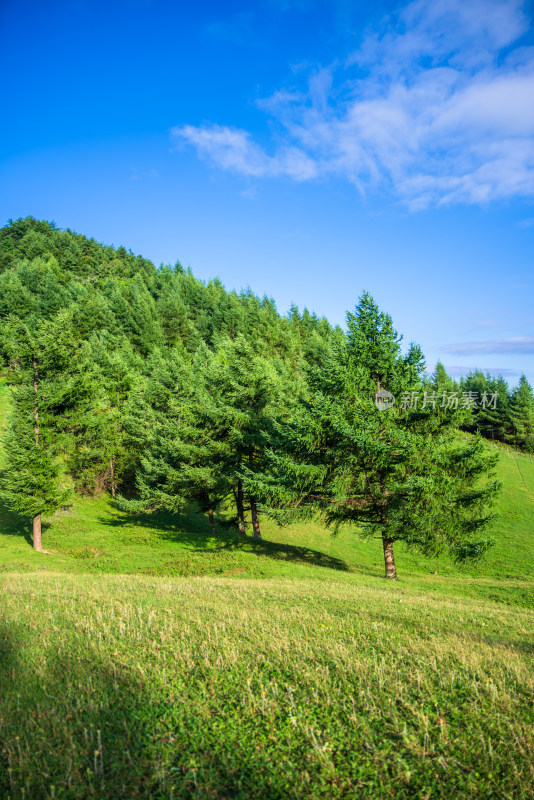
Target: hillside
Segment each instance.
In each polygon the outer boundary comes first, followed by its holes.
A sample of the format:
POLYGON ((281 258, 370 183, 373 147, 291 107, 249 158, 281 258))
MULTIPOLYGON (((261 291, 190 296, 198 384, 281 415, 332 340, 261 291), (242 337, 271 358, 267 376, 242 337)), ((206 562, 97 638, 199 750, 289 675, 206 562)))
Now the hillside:
POLYGON ((2 668, 0 672, 1 782, 4 797, 127 798, 321 798, 531 798, 534 763, 531 655, 532 612, 452 595, 436 597, 424 590, 367 579, 316 581, 311 579, 159 578, 32 573, 2 575, 2 668))
MULTIPOLYGON (((229 483, 213 515, 217 533, 211 530, 202 491, 182 507, 149 513, 136 506, 135 471, 147 480, 164 456, 138 458, 143 438, 186 420, 172 395, 208 363, 211 390, 219 367, 255 365, 247 374, 253 385, 275 387, 268 408, 290 419, 306 377, 328 372, 340 335, 325 322, 296 311, 282 319, 268 300, 228 293, 216 282, 205 286, 180 268, 158 272, 149 262, 66 232, 15 224, 4 242, 20 238, 3 256, 3 302, 11 306, 1 343, 6 365, 0 384, 0 429, 4 431, 13 396, 11 347, 23 326, 39 333, 44 376, 42 431, 49 427, 51 452, 75 491, 64 507, 42 517, 43 554, 32 549, 32 520, 0 505, 0 796, 6 800, 99 799, 286 800, 341 798, 525 800, 534 796, 532 633, 534 626, 534 463, 527 454, 501 446, 496 471, 503 485, 488 534, 496 541, 476 566, 461 566, 447 555, 427 557, 400 540, 394 544, 400 581, 384 581, 382 542, 359 538, 357 525, 345 523, 334 537, 317 516, 282 527, 260 514, 261 537, 239 535, 229 483), (248 341, 233 362, 234 333, 248 341), (49 293, 35 278, 48 280, 49 293)), ((216 489, 213 475, 202 471, 191 448, 191 464, 216 489)), ((470 433, 455 433, 459 445, 474 442, 470 433)), ((228 480, 243 480, 238 470, 228 480)), ((6 468, 0 447, 0 471, 6 468)))
MULTIPOLYGON (((98 498, 75 495, 68 509, 45 519, 43 541, 48 554, 44 564, 41 556, 30 550, 31 532, 29 522, 3 509, 0 536, 0 562, 4 570, 14 571, 44 569, 56 572, 75 572, 185 576, 194 575, 217 575, 266 578, 280 576, 344 581, 380 575, 382 556, 379 543, 360 539, 353 528, 347 526, 335 536, 318 522, 278 527, 273 521, 263 520, 263 539, 258 541, 249 536, 244 542, 233 530, 220 526, 218 535, 214 538, 204 516, 197 513, 134 515, 119 510, 108 495, 98 498)), ((534 463, 525 454, 501 448, 497 472, 504 486, 497 505, 497 516, 490 531, 496 543, 477 567, 459 567, 446 556, 426 557, 408 550, 399 543, 397 556, 404 584, 418 585, 423 581, 425 590, 469 594, 532 606, 533 599, 529 589, 534 587, 534 548, 531 541, 534 516, 534 463)), ((0 381, 0 407, 3 412, 2 427, 7 413, 10 388, 0 381)))
POLYGON ((270 528, 265 542, 214 541, 197 516, 168 525, 120 519, 106 499, 78 501, 70 515, 54 519, 44 538, 51 555, 34 554, 12 518, 2 533, 0 692, 0 784, 5 797, 126 798, 321 798, 531 798, 534 756, 531 668, 534 582, 525 580, 511 546, 532 557, 525 520, 532 504, 532 471, 524 470, 530 493, 518 509, 515 486, 505 487, 505 508, 514 507, 493 563, 489 555, 476 577, 458 577, 451 566, 398 554, 405 574, 397 584, 376 577, 380 555, 346 531, 335 540, 317 526, 279 532, 270 528), (428 574, 435 565, 441 574, 428 574))

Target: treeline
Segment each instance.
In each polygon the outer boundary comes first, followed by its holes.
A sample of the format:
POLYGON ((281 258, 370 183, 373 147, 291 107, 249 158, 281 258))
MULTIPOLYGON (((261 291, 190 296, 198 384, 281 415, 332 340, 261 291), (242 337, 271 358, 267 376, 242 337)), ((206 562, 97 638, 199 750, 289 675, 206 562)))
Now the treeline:
MULTIPOLYGON (((258 298, 251 292, 227 292, 217 279, 204 284, 179 264, 157 268, 149 261, 121 248, 108 247, 68 230, 63 232, 48 222, 28 218, 11 221, 0 230, 0 354, 10 382, 16 386, 16 409, 26 417, 26 426, 53 463, 59 454, 77 492, 111 491, 153 509, 164 505, 175 510, 194 500, 212 512, 229 494, 235 496, 236 522, 243 533, 246 526, 245 512, 251 512, 255 532, 259 534, 255 499, 244 491, 239 472, 244 462, 260 469, 268 421, 290 415, 297 398, 304 393, 306 369, 320 366, 331 346, 343 340, 343 332, 306 310, 301 314, 295 306, 286 318, 279 315, 271 298, 258 298), (208 460, 219 462, 218 473, 208 476, 208 460)), ((34 514, 28 477, 24 470, 12 496, 29 497, 23 513, 34 514)), ((22 420, 16 430, 22 447, 22 420)), ((12 460, 18 443, 10 442, 12 460)))
POLYGON ((526 452, 534 453, 534 392, 523 374, 516 388, 511 391, 503 377, 496 377, 477 371, 461 379, 459 386, 460 394, 469 393, 474 396, 475 406, 470 408, 462 425, 463 429, 472 432, 480 431, 483 436, 491 440, 497 440, 505 444, 509 444, 526 452))
MULTIPOLYGON (((281 522, 319 512, 330 525, 353 522, 365 533, 382 539, 387 576, 396 577, 392 545, 399 539, 427 553, 448 549, 459 560, 479 557, 492 542, 479 536, 491 518, 490 503, 498 488, 490 473, 494 462, 478 438, 463 447, 455 434, 461 424, 489 433, 490 427, 465 403, 408 404, 399 398, 469 392, 493 385, 487 376, 472 375, 457 387, 441 367, 428 379, 421 350, 413 343, 404 354, 391 321, 364 292, 344 331, 294 306, 286 317, 279 315, 271 298, 226 291, 218 280, 202 283, 180 265, 155 267, 150 261, 31 217, 0 228, 0 355, 13 390, 13 409, 5 441, 6 465, 2 479, 2 497, 14 510, 33 518, 34 546, 40 547, 40 518, 65 502, 70 483, 77 492, 107 491, 130 511, 180 510, 194 502, 216 532, 216 510, 224 509, 227 522, 244 536, 251 525, 254 536, 261 536, 260 512, 269 513, 281 522), (381 388, 395 394, 397 405, 385 411, 374 399, 381 388)), ((516 442, 528 447, 532 431, 521 415, 528 385, 524 380, 514 394, 505 391, 516 442)))

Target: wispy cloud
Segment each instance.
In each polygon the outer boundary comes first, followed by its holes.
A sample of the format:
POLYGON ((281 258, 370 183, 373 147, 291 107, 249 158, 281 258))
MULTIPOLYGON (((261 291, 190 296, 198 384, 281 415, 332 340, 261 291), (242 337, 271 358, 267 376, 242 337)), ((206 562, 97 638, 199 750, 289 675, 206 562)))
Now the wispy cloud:
POLYGON ((144 170, 140 171, 133 167, 130 168, 131 173, 130 177, 130 181, 137 181, 145 179, 154 179, 159 177, 158 171, 154 169, 144 170))
POLYGON ((245 131, 224 126, 210 125, 199 127, 187 125, 172 129, 172 134, 177 142, 185 140, 196 148, 199 156, 207 159, 228 170, 254 177, 271 177, 286 175, 298 181, 307 180, 317 175, 317 168, 312 158, 297 148, 290 146, 281 147, 273 156, 269 156, 262 148, 253 142, 250 135, 245 131))
POLYGON ((496 354, 534 354, 534 337, 528 336, 478 342, 464 342, 443 346, 442 351, 454 355, 496 354))
POLYGON ((461 202, 481 204, 503 198, 534 195, 534 47, 526 46, 522 38, 530 29, 520 0, 415 0, 383 20, 379 26, 365 35, 358 49, 330 67, 312 70, 305 89, 282 89, 257 104, 276 123, 277 145, 268 153, 244 130, 209 124, 201 126, 182 125, 173 129, 174 140, 192 144, 200 155, 223 168, 252 177, 276 177, 284 175, 299 181, 338 175, 354 184, 362 193, 379 189, 390 190, 412 208, 461 202))
MULTIPOLYGON (((509 378, 520 377, 520 372, 516 370, 505 368, 484 368, 479 370, 485 374, 488 373, 493 376, 498 377, 509 378)), ((461 377, 479 371, 478 367, 452 366, 446 365, 446 372, 452 377, 461 377)))

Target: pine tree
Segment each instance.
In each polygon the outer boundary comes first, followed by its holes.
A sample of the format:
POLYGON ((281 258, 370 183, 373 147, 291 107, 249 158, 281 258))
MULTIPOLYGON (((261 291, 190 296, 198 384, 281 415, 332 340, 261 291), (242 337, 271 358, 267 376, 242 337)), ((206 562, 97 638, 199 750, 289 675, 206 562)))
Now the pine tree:
POLYGON ((3 498, 8 506, 19 513, 33 517, 33 540, 35 549, 41 550, 41 515, 55 510, 64 503, 69 491, 60 489, 60 468, 57 462, 58 444, 55 429, 54 398, 62 381, 61 368, 74 356, 77 344, 70 328, 71 314, 63 309, 51 320, 36 321, 30 317, 29 325, 14 319, 4 326, 5 341, 9 357, 10 381, 15 387, 13 398, 13 409, 6 435, 5 446, 7 464, 4 477, 3 498))
POLYGON ((514 430, 514 434, 515 444, 528 452, 534 452, 534 396, 532 388, 528 382, 525 375, 522 374, 518 385, 512 394, 511 401, 511 419, 514 430))
POLYGON ((213 395, 219 405, 221 425, 214 430, 214 437, 230 445, 225 467, 235 496, 239 534, 245 535, 245 502, 249 506, 254 538, 262 538, 258 513, 258 499, 252 485, 258 484, 266 466, 265 453, 269 443, 273 412, 271 407, 276 401, 279 381, 270 363, 255 353, 248 341, 241 334, 233 340, 225 336, 219 340, 215 358, 218 368, 214 371, 210 386, 213 395))
POLYGON ((3 475, 1 497, 8 507, 20 514, 32 518, 33 536, 33 548, 42 552, 41 533, 41 520, 42 514, 53 512, 66 502, 69 492, 60 487, 60 468, 47 431, 43 428, 37 384, 36 388, 21 385, 15 389, 13 397, 13 408, 4 441, 6 467, 3 475))
POLYGON ((136 473, 137 499, 130 500, 120 499, 124 508, 153 511, 162 508, 176 513, 195 503, 200 511, 207 514, 212 534, 216 534, 214 513, 230 492, 229 480, 224 468, 228 446, 214 435, 214 427, 217 423, 217 409, 205 387, 213 356, 203 344, 189 365, 177 354, 163 358, 155 353, 150 364, 150 376, 143 390, 132 394, 125 423, 127 433, 139 452, 139 466, 136 473))
POLYGON ((393 549, 396 540, 427 553, 438 553, 447 548, 459 561, 479 557, 492 542, 477 537, 491 519, 488 507, 499 486, 494 480, 483 481, 490 473, 496 458, 487 454, 480 440, 461 448, 454 436, 455 412, 437 411, 436 393, 427 394, 425 408, 414 401, 422 386, 421 377, 424 365, 419 347, 411 345, 406 356, 401 356, 399 339, 388 316, 380 312, 370 295, 364 294, 355 313, 348 316, 347 349, 337 351, 338 364, 329 370, 322 388, 317 375, 314 395, 283 433, 286 445, 271 456, 272 479, 262 498, 279 522, 319 511, 333 528, 345 523, 358 523, 363 534, 382 538, 386 578, 397 578, 393 549), (395 394, 396 404, 387 410, 378 407, 375 398, 378 388, 395 394))
POLYGON ((442 362, 438 360, 434 372, 431 377, 431 381, 437 392, 439 393, 458 390, 458 386, 448 374, 442 362))
POLYGON ((510 394, 505 380, 501 376, 496 379, 486 374, 484 384, 480 387, 482 394, 475 420, 476 427, 486 437, 492 440, 496 439, 505 442, 510 441, 513 433, 510 404, 510 394))
POLYGON ((142 406, 130 414, 127 426, 132 435, 138 436, 143 427, 135 420, 138 413, 143 417, 146 435, 140 446, 140 467, 137 474, 137 485, 140 499, 129 504, 150 508, 163 507, 176 512, 193 502, 207 514, 214 533, 213 512, 230 496, 234 496, 237 526, 240 535, 246 535, 246 512, 250 511, 254 537, 261 538, 257 499, 252 489, 251 476, 258 480, 265 467, 265 450, 268 444, 271 416, 270 406, 275 400, 278 379, 270 364, 258 355, 241 334, 233 339, 227 336, 218 336, 214 353, 203 343, 197 350, 191 363, 182 362, 179 374, 169 374, 170 358, 152 366, 142 406))
POLYGON ((139 381, 139 363, 127 342, 121 340, 113 349, 112 338, 103 333, 99 334, 94 333, 84 346, 82 356, 75 372, 70 377, 68 388, 72 402, 67 426, 74 435, 74 445, 71 449, 69 466, 74 475, 77 486, 86 491, 107 489, 115 496, 126 475, 133 470, 136 455, 134 449, 128 447, 124 424, 131 390, 139 381))

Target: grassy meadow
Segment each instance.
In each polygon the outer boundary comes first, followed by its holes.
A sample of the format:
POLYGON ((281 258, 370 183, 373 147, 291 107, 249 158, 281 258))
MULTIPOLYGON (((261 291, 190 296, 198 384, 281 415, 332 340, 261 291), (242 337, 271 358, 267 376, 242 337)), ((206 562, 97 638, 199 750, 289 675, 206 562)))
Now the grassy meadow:
MULTIPOLYGON (((477 568, 461 569, 446 558, 427 558, 396 547, 399 582, 385 582, 380 542, 363 540, 347 527, 335 538, 318 523, 282 529, 263 520, 263 541, 241 540, 219 518, 216 538, 201 515, 132 517, 116 509, 109 498, 74 498, 72 508, 44 520, 42 555, 31 550, 30 523, 0 508, 0 798, 8 800, 23 798, 228 798, 278 800, 289 798, 486 798, 517 800, 534 797, 534 464, 526 456, 503 451, 498 470, 504 485, 493 530, 496 545, 477 568)), ((0 392, 0 412, 5 416, 9 396, 0 392)))

